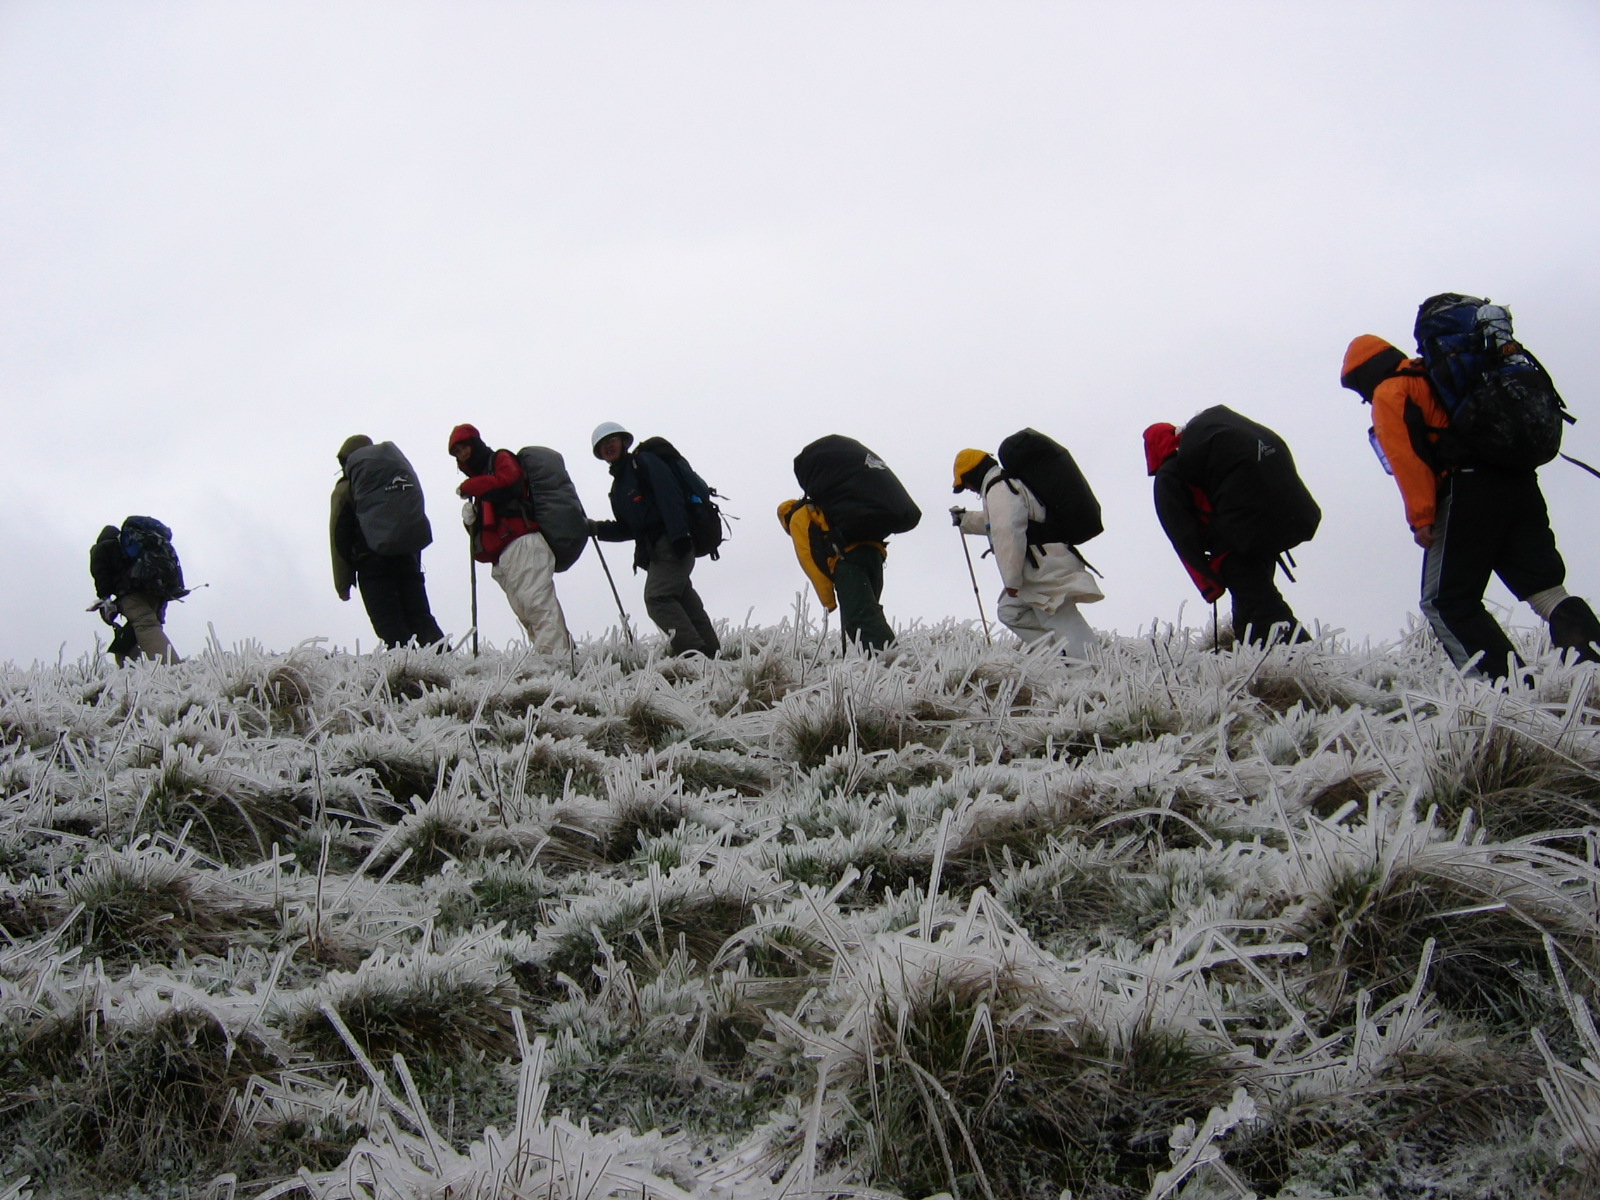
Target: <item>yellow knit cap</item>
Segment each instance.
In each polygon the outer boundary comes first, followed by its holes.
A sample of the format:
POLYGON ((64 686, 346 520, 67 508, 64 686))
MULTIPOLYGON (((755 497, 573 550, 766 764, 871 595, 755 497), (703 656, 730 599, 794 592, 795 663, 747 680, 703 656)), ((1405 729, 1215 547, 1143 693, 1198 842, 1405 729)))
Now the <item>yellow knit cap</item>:
POLYGON ((986 451, 968 448, 960 451, 955 458, 954 465, 953 491, 958 492, 964 490, 963 477, 977 467, 990 456, 986 451))

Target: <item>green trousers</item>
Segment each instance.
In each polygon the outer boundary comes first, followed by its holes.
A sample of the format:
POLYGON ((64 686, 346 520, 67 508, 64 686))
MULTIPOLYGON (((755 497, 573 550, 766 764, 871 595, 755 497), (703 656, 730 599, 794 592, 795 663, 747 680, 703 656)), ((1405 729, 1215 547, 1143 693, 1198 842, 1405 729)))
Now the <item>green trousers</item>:
POLYGON ((894 634, 885 617, 880 601, 883 584, 884 555, 876 545, 864 544, 850 548, 840 559, 835 570, 834 581, 843 637, 846 644, 858 639, 867 650, 882 650, 894 641, 894 634))

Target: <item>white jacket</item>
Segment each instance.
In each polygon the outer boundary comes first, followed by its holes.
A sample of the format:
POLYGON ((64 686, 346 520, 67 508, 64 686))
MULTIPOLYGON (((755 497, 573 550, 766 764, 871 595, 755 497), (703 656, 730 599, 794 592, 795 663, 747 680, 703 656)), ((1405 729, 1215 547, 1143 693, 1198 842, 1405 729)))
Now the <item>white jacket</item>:
POLYGON ((1015 590, 1019 599, 1046 612, 1055 612, 1064 602, 1087 603, 1103 599, 1103 593, 1079 557, 1066 544, 1058 542, 1035 547, 1030 555, 1026 536, 1030 521, 1043 521, 1045 514, 1041 503, 1019 479, 1001 479, 1002 469, 997 466, 984 478, 982 511, 968 511, 961 519, 961 533, 988 536, 1004 587, 1015 590))

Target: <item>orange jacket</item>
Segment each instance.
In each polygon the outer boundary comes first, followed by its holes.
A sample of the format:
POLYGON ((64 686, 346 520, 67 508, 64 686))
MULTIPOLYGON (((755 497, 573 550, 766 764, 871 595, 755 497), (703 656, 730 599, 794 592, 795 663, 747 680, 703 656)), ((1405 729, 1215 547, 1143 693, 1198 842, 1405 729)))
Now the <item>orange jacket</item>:
POLYGON ((1370 334, 1354 339, 1346 352, 1340 383, 1356 391, 1372 404, 1373 429, 1402 495, 1408 524, 1414 530, 1435 524, 1440 473, 1427 464, 1416 451, 1406 417, 1409 406, 1417 408, 1425 425, 1437 430, 1448 426, 1449 420, 1422 371, 1421 359, 1407 359, 1387 341, 1370 334))

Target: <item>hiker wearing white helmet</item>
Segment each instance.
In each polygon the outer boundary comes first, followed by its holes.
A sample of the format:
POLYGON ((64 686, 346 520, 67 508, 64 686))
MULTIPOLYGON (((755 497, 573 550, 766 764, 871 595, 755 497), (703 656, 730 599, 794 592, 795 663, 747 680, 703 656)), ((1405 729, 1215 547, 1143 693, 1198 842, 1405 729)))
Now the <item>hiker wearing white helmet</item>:
POLYGON ((645 569, 644 601, 649 618, 670 638, 673 653, 715 656, 720 647, 718 635, 691 580, 697 550, 688 507, 693 499, 676 464, 684 461, 664 439, 651 438, 632 451, 634 435, 617 422, 604 422, 594 429, 591 440, 594 456, 607 464, 612 477, 609 497, 615 519, 591 523, 594 534, 601 541, 615 542, 634 541, 634 569, 645 569))

